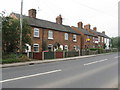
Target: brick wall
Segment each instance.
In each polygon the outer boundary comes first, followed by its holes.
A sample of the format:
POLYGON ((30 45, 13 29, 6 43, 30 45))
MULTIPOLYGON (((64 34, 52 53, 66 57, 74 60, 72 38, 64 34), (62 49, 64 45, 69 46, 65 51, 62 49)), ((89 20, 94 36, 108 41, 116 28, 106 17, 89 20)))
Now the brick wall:
POLYGON ((33 44, 39 44, 39 51, 42 51, 42 29, 41 28, 37 28, 39 29, 39 37, 34 37, 34 28, 35 28, 37 27, 32 27, 32 38, 31 36, 32 40, 32 53, 33 51, 33 44))
POLYGON ((48 31, 51 29, 44 29, 43 32, 44 33, 43 40, 48 44, 46 45, 52 44, 53 45, 57 42, 64 46, 64 45, 68 45, 69 50, 72 50, 74 46, 75 45, 80 47, 81 45, 81 36, 79 35, 77 35, 77 42, 73 42, 73 35, 75 34, 69 33, 68 34, 68 40, 65 40, 64 35, 66 32, 62 32, 53 30, 50 31, 53 31, 53 39, 49 40, 51 39, 48 39, 48 31))

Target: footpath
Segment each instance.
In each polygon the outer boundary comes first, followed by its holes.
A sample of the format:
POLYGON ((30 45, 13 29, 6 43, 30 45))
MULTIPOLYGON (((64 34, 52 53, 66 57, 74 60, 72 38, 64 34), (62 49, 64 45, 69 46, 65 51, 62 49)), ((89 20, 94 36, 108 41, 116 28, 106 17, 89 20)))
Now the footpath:
POLYGON ((5 68, 12 67, 21 66, 30 65, 37 64, 48 63, 61 61, 72 60, 80 59, 83 58, 87 58, 96 56, 109 54, 111 53, 105 53, 103 54, 99 54, 91 55, 79 56, 75 57, 63 58, 58 59, 44 60, 37 60, 33 61, 32 59, 32 61, 22 62, 17 63, 5 64, 0 64, 0 68, 5 68))

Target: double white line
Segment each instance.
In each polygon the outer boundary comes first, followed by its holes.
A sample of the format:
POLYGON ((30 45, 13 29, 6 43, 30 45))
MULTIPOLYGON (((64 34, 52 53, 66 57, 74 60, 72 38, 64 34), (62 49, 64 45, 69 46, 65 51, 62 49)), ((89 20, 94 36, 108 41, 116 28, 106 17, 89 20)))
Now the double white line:
POLYGON ((96 61, 84 64, 84 66, 97 63, 100 62, 102 62, 107 60, 109 59, 104 59, 102 60, 96 61))

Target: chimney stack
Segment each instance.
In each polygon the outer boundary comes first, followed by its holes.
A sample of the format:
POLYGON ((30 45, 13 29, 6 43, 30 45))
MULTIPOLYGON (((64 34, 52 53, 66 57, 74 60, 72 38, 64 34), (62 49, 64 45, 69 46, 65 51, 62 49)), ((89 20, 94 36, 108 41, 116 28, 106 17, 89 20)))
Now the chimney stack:
POLYGON ((93 30, 96 31, 97 31, 97 27, 93 27, 93 30))
POLYGON ((78 22, 78 28, 82 29, 83 27, 83 23, 82 22, 78 22))
POLYGON ((90 24, 86 24, 88 25, 84 25, 84 29, 89 31, 91 26, 90 24))
POLYGON ((60 15, 56 17, 56 23, 58 24, 62 24, 62 16, 60 15))
POLYGON ((36 12, 37 14, 36 9, 30 9, 28 12, 29 16, 33 18, 36 18, 36 12))
POLYGON ((105 34, 105 31, 102 31, 103 34, 105 34))

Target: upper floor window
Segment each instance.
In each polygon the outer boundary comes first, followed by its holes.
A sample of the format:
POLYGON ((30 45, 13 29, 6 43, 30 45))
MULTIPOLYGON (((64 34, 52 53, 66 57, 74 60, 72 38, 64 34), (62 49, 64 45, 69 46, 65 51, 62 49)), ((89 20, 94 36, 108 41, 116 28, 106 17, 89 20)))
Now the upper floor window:
POLYGON ((86 42, 90 42, 90 36, 87 36, 86 41, 86 42))
POLYGON ((98 38, 98 42, 100 42, 100 35, 98 38))
POLYGON ((48 33, 48 39, 53 39, 53 31, 49 30, 48 33))
POLYGON ((65 33, 65 40, 68 40, 68 33, 65 33))
POLYGON ((34 37, 39 37, 39 29, 38 28, 34 28, 34 37))
POLYGON ((102 36, 102 42, 104 42, 104 38, 102 36))
POLYGON ((77 35, 74 34, 73 37, 73 41, 76 42, 77 40, 77 35))
POLYGON ((93 42, 95 42, 95 37, 93 37, 93 42))
POLYGON ((34 52, 39 52, 39 44, 33 44, 34 52))

